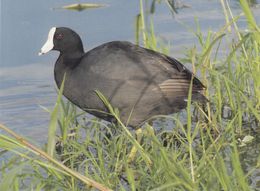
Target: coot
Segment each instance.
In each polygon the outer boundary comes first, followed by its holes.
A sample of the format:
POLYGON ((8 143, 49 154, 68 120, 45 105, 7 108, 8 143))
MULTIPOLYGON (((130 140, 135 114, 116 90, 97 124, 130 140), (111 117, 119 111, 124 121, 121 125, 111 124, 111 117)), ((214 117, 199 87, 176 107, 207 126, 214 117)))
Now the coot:
POLYGON ((186 107, 189 88, 193 77, 192 96, 192 101, 203 101, 207 99, 200 93, 205 87, 188 69, 175 59, 166 55, 123 41, 114 41, 103 44, 85 53, 81 39, 78 34, 69 28, 61 27, 58 28, 54 27, 49 30, 48 39, 41 49, 39 55, 49 52, 51 50, 58 50, 60 53, 55 65, 54 74, 58 88, 60 88, 65 72, 66 76, 63 94, 73 103, 82 109, 102 119, 112 122, 113 118, 109 115, 106 115, 107 109, 94 90, 99 90, 109 101, 113 107, 118 108, 121 120, 125 123, 128 122, 128 126, 138 127, 151 117, 157 115, 167 115, 177 112, 186 107))

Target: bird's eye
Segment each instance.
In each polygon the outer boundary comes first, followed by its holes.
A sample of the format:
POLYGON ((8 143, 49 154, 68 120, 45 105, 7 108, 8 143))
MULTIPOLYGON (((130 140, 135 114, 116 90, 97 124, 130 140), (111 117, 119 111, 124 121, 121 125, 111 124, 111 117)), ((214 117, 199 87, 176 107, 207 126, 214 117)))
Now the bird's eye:
POLYGON ((55 35, 55 38, 59 40, 63 39, 63 34, 61 33, 59 33, 55 35))

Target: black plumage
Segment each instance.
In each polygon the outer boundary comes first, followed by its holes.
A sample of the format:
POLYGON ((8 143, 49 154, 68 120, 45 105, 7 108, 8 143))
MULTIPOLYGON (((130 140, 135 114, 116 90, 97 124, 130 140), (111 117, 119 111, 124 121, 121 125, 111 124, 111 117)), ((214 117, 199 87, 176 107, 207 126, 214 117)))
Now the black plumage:
POLYGON ((103 44, 85 53, 79 35, 70 29, 62 27, 63 28, 55 28, 55 33, 53 37, 53 49, 61 52, 56 62, 54 71, 56 83, 60 87, 64 75, 66 72, 66 79, 63 93, 69 100, 82 109, 98 117, 112 122, 112 118, 99 111, 103 111, 107 112, 106 108, 100 98, 96 95, 95 90, 99 90, 108 99, 112 106, 119 109, 122 121, 126 123, 130 117, 128 125, 134 127, 140 126, 146 120, 156 115, 166 115, 177 112, 186 107, 186 99, 188 98, 189 86, 193 77, 192 96, 192 100, 197 101, 204 101, 207 99, 199 92, 205 88, 201 82, 186 68, 180 62, 175 59, 155 51, 140 47, 129 42, 115 41, 103 44))

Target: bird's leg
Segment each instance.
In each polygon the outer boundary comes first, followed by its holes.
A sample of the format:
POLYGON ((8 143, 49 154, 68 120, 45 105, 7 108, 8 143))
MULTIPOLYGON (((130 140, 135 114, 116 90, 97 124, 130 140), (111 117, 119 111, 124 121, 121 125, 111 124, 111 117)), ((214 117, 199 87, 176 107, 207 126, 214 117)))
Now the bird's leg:
MULTIPOLYGON (((137 151, 137 150, 136 146, 133 146, 128 157, 128 163, 132 162, 134 159, 136 155, 137 151)), ((140 129, 135 130, 136 138, 139 144, 141 142, 142 136, 142 132, 143 134, 142 128, 138 128, 140 129)))
MULTIPOLYGON (((147 128, 146 130, 148 131, 143 131, 142 128, 140 128, 136 130, 135 129, 136 138, 139 144, 140 142, 140 145, 144 134, 146 134, 146 135, 150 133, 153 133, 154 135, 154 131, 152 125, 152 123, 151 122, 147 122, 146 124, 147 128)), ((136 155, 137 151, 137 150, 136 146, 133 146, 128 157, 128 163, 129 163, 133 161, 136 155)))

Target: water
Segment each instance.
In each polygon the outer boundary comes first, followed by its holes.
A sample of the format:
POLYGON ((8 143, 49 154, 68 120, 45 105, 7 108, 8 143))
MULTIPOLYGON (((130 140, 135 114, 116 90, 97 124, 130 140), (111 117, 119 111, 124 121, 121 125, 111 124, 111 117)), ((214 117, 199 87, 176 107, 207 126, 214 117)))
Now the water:
MULTIPOLYGON (((49 29, 54 26, 66 26, 71 28, 78 32, 82 38, 86 50, 108 41, 117 40, 122 40, 135 41, 135 17, 139 12, 139 1, 120 0, 99 0, 94 2, 109 5, 105 8, 93 9, 80 12, 56 9, 55 8, 72 3, 72 1, 66 0, 55 1, 49 0, 43 0, 39 1, 31 0, 0 0, 1 16, 1 43, 0 82, 0 122, 26 137, 41 142, 46 142, 49 119, 49 113, 44 110, 41 106, 51 109, 55 102, 56 96, 55 84, 53 77, 53 70, 54 64, 58 56, 58 52, 52 52, 39 58, 38 53, 41 47, 46 40, 49 29)), ((217 31, 224 25, 225 21, 221 5, 218 0, 180 0, 183 3, 191 7, 178 10, 178 15, 173 16, 165 2, 156 6, 156 14, 154 17, 154 25, 156 33, 162 38, 167 40, 172 44, 171 55, 177 58, 181 58, 185 53, 185 47, 190 47, 191 45, 198 44, 193 34, 179 23, 184 23, 191 28, 195 29, 194 17, 197 17, 200 23, 202 32, 206 34, 208 30, 217 31)), ((259 24, 260 14, 260 0, 256 0, 252 9, 259 24)), ((230 5, 235 16, 241 12, 238 1, 232 0, 230 5)), ((239 19, 239 24, 242 28, 246 26, 245 18, 239 19)))

